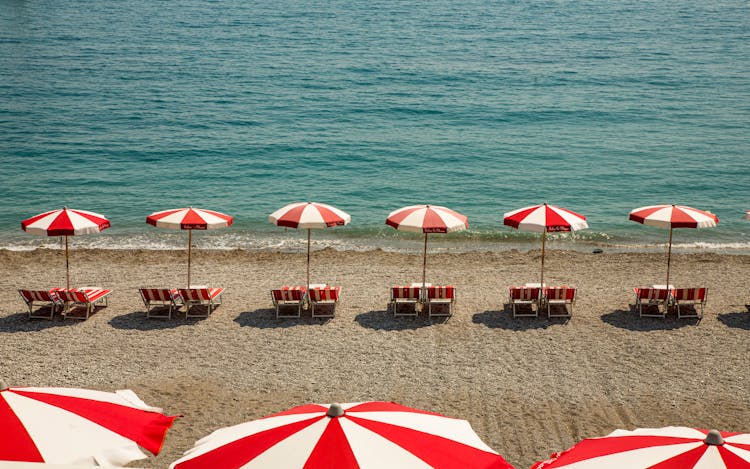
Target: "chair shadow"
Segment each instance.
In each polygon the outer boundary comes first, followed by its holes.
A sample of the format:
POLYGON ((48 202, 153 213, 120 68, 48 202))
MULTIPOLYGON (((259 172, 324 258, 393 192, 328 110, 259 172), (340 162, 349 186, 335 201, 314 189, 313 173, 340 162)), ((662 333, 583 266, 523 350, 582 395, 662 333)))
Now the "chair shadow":
POLYGON ((274 308, 265 308, 252 311, 241 312, 233 321, 244 327, 251 327, 263 329, 286 328, 309 325, 323 325, 328 323, 332 318, 312 318, 309 311, 303 311, 301 317, 280 318, 276 318, 276 312, 274 308))
POLYGON ((740 312, 723 313, 718 315, 718 320, 728 327, 737 328, 746 330, 750 330, 750 306, 747 312, 739 311, 740 312))
POLYGON ((39 331, 55 327, 70 326, 83 322, 72 319, 65 320, 58 313, 52 319, 40 318, 29 318, 27 312, 18 312, 9 315, 0 317, 0 333, 6 333, 29 332, 39 331))
POLYGON ((354 319, 360 326, 376 330, 394 331, 399 330, 414 330, 436 324, 444 323, 449 320, 449 316, 440 316, 429 318, 426 312, 415 316, 395 316, 388 310, 374 310, 367 312, 358 314, 354 319))
POLYGON ((108 323, 113 327, 117 329, 128 330, 138 330, 143 331, 171 329, 183 326, 189 326, 207 318, 184 318, 184 311, 173 312, 171 319, 161 318, 146 318, 146 311, 139 311, 113 317, 108 323))
POLYGON ((633 331, 642 331, 673 330, 688 326, 694 326, 700 323, 700 318, 684 318, 678 319, 675 313, 668 313, 665 318, 644 317, 640 317, 634 305, 630 305, 630 310, 619 309, 605 314, 600 317, 602 321, 613 326, 633 331))
POLYGON ((514 318, 510 305, 506 304, 503 310, 486 310, 480 313, 477 313, 472 316, 472 322, 476 324, 482 324, 490 328, 497 328, 515 331, 545 329, 557 324, 566 324, 570 318, 547 318, 544 312, 540 311, 538 317, 524 316, 514 318))

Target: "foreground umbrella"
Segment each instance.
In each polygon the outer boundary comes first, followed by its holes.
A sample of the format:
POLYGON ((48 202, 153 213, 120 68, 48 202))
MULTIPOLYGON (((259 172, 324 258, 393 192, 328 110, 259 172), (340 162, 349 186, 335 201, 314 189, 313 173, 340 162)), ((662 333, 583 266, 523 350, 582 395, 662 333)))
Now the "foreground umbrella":
POLYGON ((129 390, 123 390, 113 393, 80 389, 21 387, 9 387, 0 380, 0 460, 71 464, 122 465, 131 461, 146 458, 145 454, 139 449, 139 445, 155 455, 159 453, 167 432, 176 417, 163 415, 160 409, 148 406, 129 390))
POLYGON ((208 230, 229 227, 233 222, 233 217, 219 212, 189 207, 162 211, 153 213, 146 218, 146 222, 154 226, 171 229, 184 230, 188 230, 188 256, 187 287, 190 287, 191 256, 192 230, 208 230))
POLYGON ((21 222, 22 229, 28 233, 46 236, 65 236, 66 288, 70 289, 68 236, 96 233, 110 227, 110 222, 102 215, 87 211, 64 208, 47 212, 35 216, 21 222))
POLYGON ((542 232, 542 247, 541 268, 540 285, 544 286, 544 273, 545 241, 547 232, 566 232, 575 231, 588 228, 585 216, 572 211, 545 203, 546 204, 526 207, 513 211, 505 213, 503 222, 504 224, 523 231, 538 232, 542 232))
POLYGON ((442 206, 430 205, 414 205, 404 207, 391 212, 386 219, 386 224, 393 227, 398 230, 424 233, 424 248, 422 285, 425 285, 426 277, 427 237, 429 233, 448 233, 468 229, 468 218, 457 212, 442 206))
POLYGON ((630 212, 629 219, 645 225, 655 226, 662 228, 669 228, 669 240, 666 281, 665 285, 669 286, 671 259, 672 237, 673 228, 698 228, 715 227, 719 220, 714 214, 708 212, 685 206, 671 205, 657 205, 638 208, 630 212))
POLYGON ((323 229, 336 226, 342 226, 348 224, 351 219, 350 215, 335 207, 321 203, 309 202, 298 202, 289 204, 274 212, 269 217, 269 221, 277 226, 288 227, 298 229, 307 229, 307 279, 306 286, 309 292, 310 280, 310 229, 323 229))
POLYGON ((502 457, 481 441, 468 422, 387 402, 320 405, 314 404, 301 406, 261 419, 218 430, 201 440, 179 460, 170 465, 170 469, 262 467, 295 468, 323 468, 332 469, 370 467, 457 468, 513 468, 502 457))
POLYGON ((551 469, 555 468, 584 469, 602 468, 613 469, 639 469, 643 468, 674 469, 709 468, 714 469, 731 468, 750 468, 750 434, 744 434, 701 430, 684 427, 667 427, 659 429, 637 429, 633 431, 617 430, 606 437, 583 440, 566 451, 554 454, 549 460, 536 463, 531 469, 551 469))

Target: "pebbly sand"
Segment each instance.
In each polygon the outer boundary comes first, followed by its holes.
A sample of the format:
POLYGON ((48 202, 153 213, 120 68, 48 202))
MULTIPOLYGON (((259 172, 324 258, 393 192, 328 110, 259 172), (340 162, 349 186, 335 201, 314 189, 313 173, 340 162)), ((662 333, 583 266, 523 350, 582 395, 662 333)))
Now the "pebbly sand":
POLYGON ((680 425, 750 432, 750 316, 744 304, 750 303, 750 256, 679 254, 673 258, 673 283, 679 286, 709 286, 709 299, 704 320, 638 318, 630 308, 633 286, 664 282, 665 260, 661 254, 593 254, 559 251, 548 252, 545 277, 549 284, 574 284, 580 293, 570 321, 510 317, 505 307, 508 285, 538 280, 539 252, 438 254, 428 257, 428 282, 457 286, 458 300, 455 315, 447 321, 393 317, 385 311, 389 286, 420 280, 422 258, 416 253, 314 251, 311 281, 342 286, 342 299, 333 320, 275 320, 268 290, 283 284, 305 283, 304 254, 252 253, 241 251, 194 251, 193 282, 227 287, 223 305, 207 320, 147 320, 136 288, 143 286, 181 286, 185 280, 185 252, 81 250, 71 252, 72 286, 94 285, 115 290, 109 305, 87 320, 29 320, 16 288, 47 288, 64 285, 64 257, 61 251, 43 250, 24 252, 0 251, 0 376, 12 385, 81 387, 108 390, 132 388, 143 400, 172 414, 183 414, 169 433, 161 455, 131 465, 163 468, 211 431, 309 402, 388 400, 469 420, 482 439, 520 469, 586 437, 602 436, 618 428, 655 427, 680 425))

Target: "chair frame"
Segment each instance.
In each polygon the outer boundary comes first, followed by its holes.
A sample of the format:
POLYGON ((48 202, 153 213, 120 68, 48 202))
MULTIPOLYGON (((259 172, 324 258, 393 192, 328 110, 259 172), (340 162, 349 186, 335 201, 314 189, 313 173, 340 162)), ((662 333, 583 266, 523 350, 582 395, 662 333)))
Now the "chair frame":
POLYGON ((393 286, 390 290, 390 298, 389 307, 392 309, 394 316, 417 316, 418 314, 417 306, 422 303, 422 287, 416 286, 393 286), (405 313, 399 313, 398 309, 399 305, 413 305, 413 312, 405 313), (398 296, 394 292, 400 292, 398 296))
POLYGON ((443 286, 431 286, 425 287, 426 292, 424 300, 428 310, 428 318, 437 317, 449 317, 453 315, 453 308, 457 300, 456 289, 453 285, 445 285, 443 286), (431 293, 437 291, 437 289, 446 289, 446 292, 451 291, 451 298, 431 298, 431 293), (447 313, 437 313, 433 314, 432 309, 433 304, 441 305, 448 304, 448 309, 447 313))
POLYGON ((543 299, 542 297, 543 293, 541 287, 511 286, 509 289, 509 300, 512 310, 513 318, 520 317, 538 317, 540 305, 543 299), (518 313, 516 311, 516 304, 521 305, 529 305, 532 312, 528 314, 518 313), (513 291, 521 291, 520 298, 514 298, 513 291), (536 290, 536 297, 535 299, 531 293, 536 290), (527 295, 522 294, 527 291, 531 292, 527 295))
POLYGON ((300 318, 303 306, 305 304, 307 292, 305 287, 301 286, 293 287, 288 287, 286 286, 279 289, 272 289, 270 292, 273 304, 276 310, 276 318, 300 318), (276 292, 282 292, 285 291, 300 291, 300 296, 299 300, 293 299, 277 299, 275 293, 276 292), (297 315, 283 315, 279 313, 282 306, 297 306, 297 315))
POLYGON ((672 293, 673 303, 677 311, 678 319, 685 318, 697 318, 702 319, 704 314, 704 308, 708 295, 708 287, 696 287, 694 288, 675 288, 672 293), (703 290, 703 297, 694 299, 679 299, 680 293, 682 291, 689 291, 691 290, 703 290), (690 305, 694 306, 696 313, 694 314, 682 314, 679 306, 686 306, 690 305), (700 305, 700 312, 699 314, 696 305, 700 305))
POLYGON ((177 310, 184 305, 182 298, 178 289, 166 288, 139 288, 139 292, 142 299, 147 310, 146 313, 146 318, 171 319, 173 309, 177 310), (161 291, 163 297, 166 292, 169 299, 160 300, 158 299, 147 299, 146 294, 144 294, 144 290, 156 290, 161 291), (158 309, 168 307, 168 314, 153 314, 158 309))
POLYGON ((108 297, 112 292, 112 290, 98 289, 90 289, 59 289, 58 294, 65 303, 64 308, 62 313, 64 318, 69 318, 85 320, 89 318, 91 314, 95 309, 98 303, 102 303, 104 307, 108 306, 108 297), (71 309, 77 306, 81 306, 85 307, 86 312, 85 316, 70 315, 71 309), (92 299, 90 293, 95 290, 99 290, 105 293, 92 299), (83 295, 83 300, 79 299, 78 294, 83 295))
POLYGON ((341 290, 341 286, 331 286, 329 287, 317 288, 311 288, 307 295, 310 305, 311 313, 312 318, 334 318, 336 306, 339 300, 341 290), (332 300, 314 300, 314 292, 316 291, 327 290, 336 290, 336 299, 332 300), (316 314, 315 309, 316 305, 332 305, 332 310, 330 314, 316 314))
POLYGON ((198 288, 180 288, 179 293, 186 308, 185 315, 186 318, 208 318, 215 308, 222 304, 221 296, 223 295, 225 289, 222 287, 215 288, 203 287, 198 288), (201 291, 205 289, 208 293, 208 299, 191 300, 189 292, 201 291), (207 310, 206 314, 190 314, 190 311, 193 306, 206 306, 207 310), (212 291, 217 291, 213 296, 211 293, 212 291))
POLYGON ((29 309, 29 318, 53 319, 54 315, 58 310, 62 311, 64 306, 56 294, 57 289, 45 290, 37 290, 19 289, 18 291, 24 301, 29 309), (42 314, 34 314, 34 305, 36 302, 38 306, 49 306, 50 311, 48 315, 42 314), (31 298, 30 301, 24 293, 25 292, 30 294, 31 298), (33 298, 36 296, 42 297, 46 296, 46 299, 33 298))
POLYGON ((665 318, 672 296, 672 290, 668 288, 640 287, 635 287, 634 290, 636 297, 635 305, 638 309, 639 313, 639 317, 652 317, 665 318), (645 302, 647 307, 652 306, 656 306, 657 310, 657 314, 643 313, 643 308, 645 302), (648 295, 642 295, 641 292, 648 292, 648 295), (663 309, 659 311, 659 305, 662 305, 663 309), (661 295, 660 292, 666 292, 666 295, 661 295), (666 296, 663 298, 659 298, 662 296, 666 296))
POLYGON ((547 309, 547 319, 557 317, 568 318, 572 317, 573 308, 576 298, 576 288, 565 286, 551 286, 553 287, 548 287, 543 290, 543 301, 546 305, 547 309), (566 314, 551 314, 551 305, 562 305, 566 310, 566 314), (548 293, 552 290, 562 291, 562 298, 550 298, 548 293), (572 292, 571 298, 568 298, 568 292, 572 292), (567 311, 568 304, 570 307, 570 312, 567 311))

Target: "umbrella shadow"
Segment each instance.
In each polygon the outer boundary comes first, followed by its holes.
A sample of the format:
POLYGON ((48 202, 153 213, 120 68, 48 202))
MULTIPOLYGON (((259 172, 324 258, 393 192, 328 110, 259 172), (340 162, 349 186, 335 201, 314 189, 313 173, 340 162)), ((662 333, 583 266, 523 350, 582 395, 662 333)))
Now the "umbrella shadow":
POLYGON ((314 318, 310 317, 309 312, 303 312, 301 317, 281 318, 276 318, 276 312, 274 308, 265 308, 252 311, 241 312, 233 321, 243 327, 251 327, 263 329, 286 328, 309 325, 326 325, 332 318, 314 318))
POLYGON ((673 330, 688 326, 694 326, 700 323, 700 318, 685 318, 679 319, 675 316, 668 315, 664 318, 644 317, 640 317, 634 305, 630 305, 630 310, 621 309, 612 311, 601 316, 602 321, 613 326, 633 331, 642 331, 673 330))
POLYGON ((538 329, 545 329, 557 324, 565 324, 570 320, 567 318, 547 318, 541 313, 536 317, 513 317, 512 310, 509 304, 505 304, 503 310, 486 310, 480 313, 477 313, 472 316, 472 322, 476 324, 482 324, 490 328, 497 328, 515 331, 531 330, 538 329))
POLYGON ((70 326, 80 323, 81 321, 63 319, 61 315, 55 315, 53 319, 39 318, 29 318, 27 312, 18 312, 6 316, 0 317, 0 333, 6 333, 29 332, 39 331, 55 327, 70 326))
POLYGON ((748 312, 739 312, 723 313, 718 315, 717 319, 721 322, 728 327, 737 328, 746 330, 750 330, 750 305, 748 305, 748 312))
POLYGON ((207 318, 186 318, 182 315, 177 314, 173 314, 171 319, 161 318, 147 318, 145 311, 139 311, 113 317, 109 322, 111 326, 117 329, 146 331, 171 329, 182 326, 189 326, 207 318))
POLYGON ((413 316, 395 316, 388 310, 374 310, 367 312, 358 314, 354 319, 360 326, 376 330, 394 331, 399 330, 413 330, 447 322, 450 317, 444 316, 440 316, 429 318, 426 313, 413 316))

